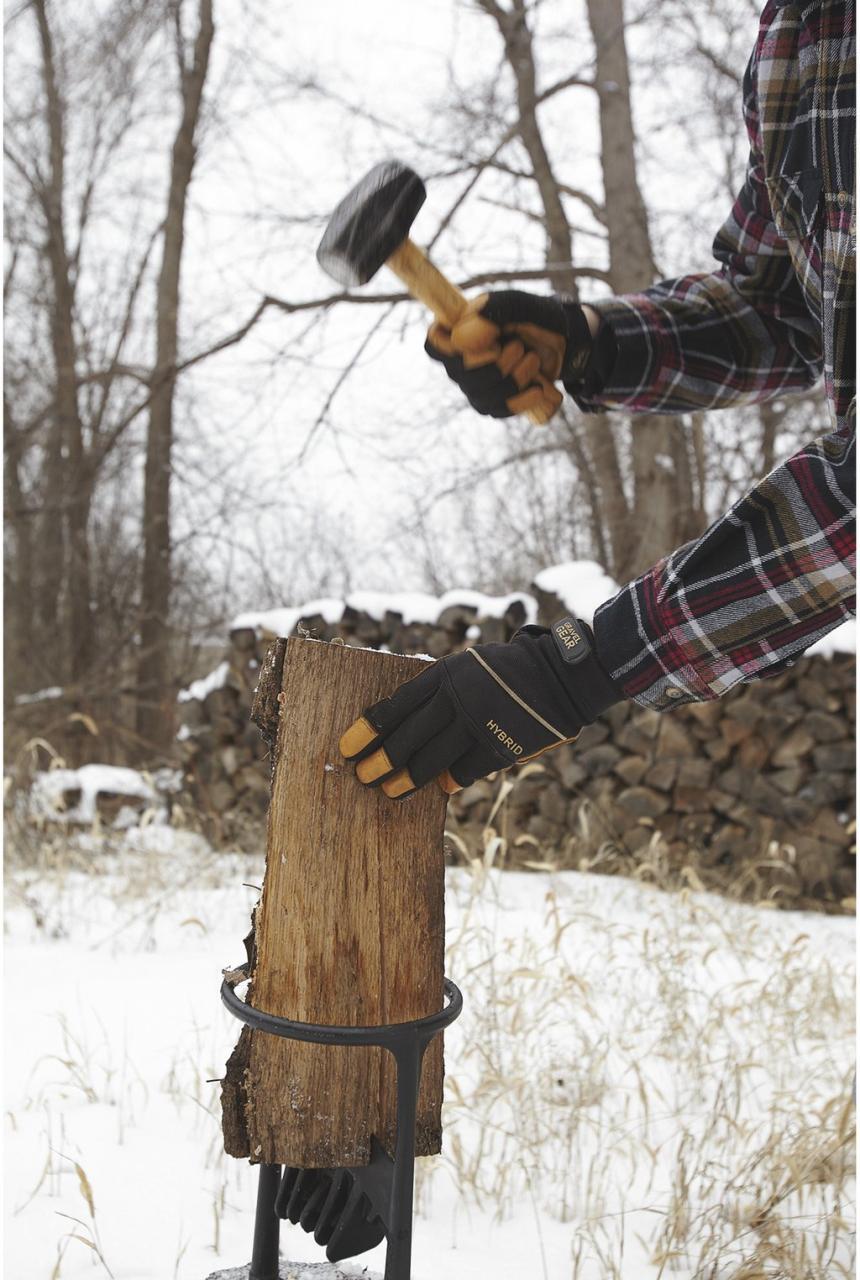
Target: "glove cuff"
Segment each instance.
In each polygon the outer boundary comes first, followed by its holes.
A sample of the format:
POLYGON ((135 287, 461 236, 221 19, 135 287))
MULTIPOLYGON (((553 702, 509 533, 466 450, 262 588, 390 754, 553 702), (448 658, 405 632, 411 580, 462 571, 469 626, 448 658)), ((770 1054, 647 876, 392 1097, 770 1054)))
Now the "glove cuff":
POLYGON ((565 359, 560 376, 565 387, 571 394, 593 396, 604 390, 617 358, 617 342, 611 326, 601 317, 597 332, 593 337, 583 309, 579 304, 558 295, 557 299, 564 311, 568 328, 568 336, 565 359))
POLYGON ((626 699, 627 695, 608 675, 598 659, 592 628, 581 620, 568 616, 557 621, 550 628, 533 624, 521 627, 512 639, 528 635, 536 640, 541 653, 550 666, 582 725, 591 723, 613 704, 626 699))
POLYGON ((560 304, 565 318, 567 330, 565 355, 559 376, 563 382, 581 385, 591 354, 593 341, 589 325, 581 306, 561 296, 555 295, 554 300, 560 304))
POLYGON ((583 712, 584 721, 589 724, 611 706, 627 697, 607 674, 600 663, 592 629, 581 620, 569 616, 555 622, 550 629, 559 663, 560 673, 573 697, 583 712))

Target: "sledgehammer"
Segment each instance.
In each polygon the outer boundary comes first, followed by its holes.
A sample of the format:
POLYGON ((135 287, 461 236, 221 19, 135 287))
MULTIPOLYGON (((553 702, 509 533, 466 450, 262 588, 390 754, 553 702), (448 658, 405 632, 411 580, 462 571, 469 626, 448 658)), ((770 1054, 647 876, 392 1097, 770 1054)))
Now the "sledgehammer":
MULTIPOLYGON (((366 284, 384 263, 400 278, 412 296, 426 305, 441 325, 450 330, 462 316, 468 305, 467 297, 441 273, 409 237, 411 226, 426 197, 426 189, 420 177, 407 166, 397 161, 387 161, 376 166, 347 194, 334 211, 317 250, 317 259, 326 273, 345 288, 366 284)), ((528 415, 532 421, 541 424, 547 421, 561 402, 561 396, 549 381, 538 375, 552 408, 548 411, 532 410, 528 415)))

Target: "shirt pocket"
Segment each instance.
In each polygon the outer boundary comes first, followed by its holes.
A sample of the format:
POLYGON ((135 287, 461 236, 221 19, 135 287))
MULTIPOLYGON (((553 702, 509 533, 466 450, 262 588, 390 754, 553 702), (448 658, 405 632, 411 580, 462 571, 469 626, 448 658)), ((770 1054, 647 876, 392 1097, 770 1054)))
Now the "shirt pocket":
POLYGON ((800 240, 813 236, 818 228, 822 188, 821 171, 815 168, 808 168, 790 173, 782 173, 766 179, 766 183, 774 222, 780 236, 787 240, 800 240))

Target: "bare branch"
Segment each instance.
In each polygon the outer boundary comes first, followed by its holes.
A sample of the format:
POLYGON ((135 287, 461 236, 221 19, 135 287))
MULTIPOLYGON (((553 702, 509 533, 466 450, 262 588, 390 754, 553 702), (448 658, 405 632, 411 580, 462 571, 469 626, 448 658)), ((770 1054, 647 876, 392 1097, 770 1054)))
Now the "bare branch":
MULTIPOLYGON (((585 204, 594 217, 602 226, 606 226, 606 216, 604 206, 588 193, 582 190, 571 187, 567 184, 561 182, 557 184, 560 192, 585 204)), ((521 170, 498 160, 493 160, 491 163, 493 168, 507 175, 516 179, 532 182, 536 181, 535 175, 527 171, 521 170)))
POLYGON ((338 376, 305 439, 297 459, 298 464, 305 460, 318 431, 324 422, 336 397, 350 376, 364 352, 393 308, 393 303, 375 322, 364 337, 349 362, 338 376))
MULTIPOLYGON (((137 301, 153 249, 163 230, 162 223, 153 232, 144 250, 127 296, 124 314, 113 349, 113 357, 109 366, 98 380, 103 386, 102 398, 92 427, 93 441, 99 436, 102 428, 111 392, 116 378, 121 376, 148 383, 150 378, 120 361, 120 356, 129 335, 137 301)), ((104 453, 99 449, 99 457, 104 458, 104 453)))
POLYGON ((541 105, 553 97, 569 88, 577 87, 592 90, 596 89, 594 79, 586 79, 579 75, 574 74, 567 77, 541 92, 536 99, 536 105, 541 105))
POLYGON ((739 88, 743 80, 743 73, 736 68, 724 62, 714 50, 707 46, 699 39, 695 46, 696 50, 713 69, 733 86, 739 88))
POLYGON ((9 162, 26 184, 40 205, 44 208, 44 179, 38 170, 34 160, 33 165, 34 176, 19 157, 15 154, 7 141, 4 145, 4 155, 9 162))
POLYGON ((184 82, 187 71, 184 36, 182 28, 181 0, 169 0, 169 10, 173 25, 175 57, 180 77, 180 82, 184 82))

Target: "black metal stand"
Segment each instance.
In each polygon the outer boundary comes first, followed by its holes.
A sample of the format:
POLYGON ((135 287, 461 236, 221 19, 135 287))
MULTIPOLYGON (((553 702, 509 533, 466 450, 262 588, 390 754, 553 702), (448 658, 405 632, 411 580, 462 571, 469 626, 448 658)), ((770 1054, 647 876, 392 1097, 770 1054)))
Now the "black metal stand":
POLYGON ((249 1280, 278 1280, 279 1217, 287 1217, 313 1232, 318 1243, 325 1244, 330 1262, 354 1256, 387 1238, 385 1280, 410 1280, 417 1104, 424 1053, 433 1038, 459 1016, 464 1001, 458 988, 447 978, 443 981, 447 1004, 439 1013, 409 1022, 372 1027, 343 1027, 294 1022, 248 1006, 225 980, 221 987, 221 1000, 235 1017, 257 1030, 287 1038, 324 1044, 378 1046, 387 1049, 395 1058, 397 1074, 397 1128, 394 1161, 374 1139, 370 1165, 342 1169, 312 1170, 286 1169, 282 1177, 280 1165, 260 1165, 253 1252, 249 1280))
POLYGON ((280 1222, 275 1210, 275 1203, 281 1177, 280 1165, 261 1164, 259 1174, 254 1233, 249 1280, 279 1280, 279 1234, 280 1222))

